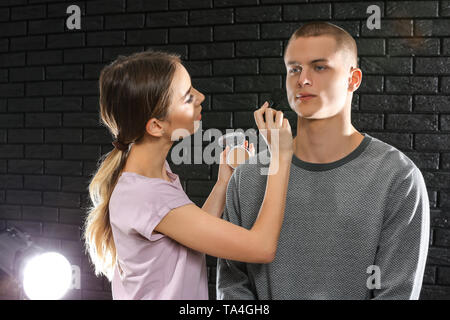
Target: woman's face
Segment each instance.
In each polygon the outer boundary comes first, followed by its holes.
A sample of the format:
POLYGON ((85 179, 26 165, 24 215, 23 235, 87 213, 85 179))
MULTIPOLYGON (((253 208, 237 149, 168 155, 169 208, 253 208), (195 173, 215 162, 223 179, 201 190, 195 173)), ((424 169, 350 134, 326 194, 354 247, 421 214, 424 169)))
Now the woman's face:
POLYGON ((171 140, 175 141, 190 135, 194 133, 199 127, 201 116, 201 112, 202 108, 201 103, 206 99, 204 95, 192 87, 190 76, 182 64, 177 64, 177 66, 172 83, 171 89, 172 99, 168 114, 168 125, 165 129, 166 134, 170 134, 171 140))

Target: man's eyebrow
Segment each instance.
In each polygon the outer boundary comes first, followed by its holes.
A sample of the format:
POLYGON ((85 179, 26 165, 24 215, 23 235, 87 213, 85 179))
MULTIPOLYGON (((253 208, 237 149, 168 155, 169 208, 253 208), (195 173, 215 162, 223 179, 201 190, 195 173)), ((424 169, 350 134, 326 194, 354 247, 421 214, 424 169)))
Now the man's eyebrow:
POLYGON ((183 95, 181 99, 184 100, 184 98, 188 95, 192 88, 192 85, 191 85, 187 92, 183 95))
MULTIPOLYGON (((318 58, 320 59, 315 59, 309 62, 309 64, 311 64, 319 62, 328 62, 328 59, 324 58, 318 58)), ((288 61, 287 65, 300 65, 302 64, 296 61, 288 61)))

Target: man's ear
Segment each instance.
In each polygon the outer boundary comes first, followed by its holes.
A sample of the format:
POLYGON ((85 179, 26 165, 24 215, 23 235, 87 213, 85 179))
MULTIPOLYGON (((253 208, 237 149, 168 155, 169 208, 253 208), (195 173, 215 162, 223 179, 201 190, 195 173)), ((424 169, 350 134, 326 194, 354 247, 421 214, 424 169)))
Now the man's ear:
POLYGON ((359 87, 361 83, 362 79, 362 70, 356 67, 351 67, 349 81, 348 89, 353 92, 356 91, 359 87))
POLYGON ((146 131, 151 135, 155 137, 160 137, 164 134, 164 130, 161 121, 160 121, 155 118, 152 118, 147 122, 146 127, 146 131))

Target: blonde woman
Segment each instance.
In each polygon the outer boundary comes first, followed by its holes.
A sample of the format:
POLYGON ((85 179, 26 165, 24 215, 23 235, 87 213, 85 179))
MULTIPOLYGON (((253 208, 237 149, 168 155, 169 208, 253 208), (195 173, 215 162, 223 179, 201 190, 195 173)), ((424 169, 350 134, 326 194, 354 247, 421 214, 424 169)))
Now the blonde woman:
POLYGON ((171 171, 166 158, 173 143, 173 134, 182 132, 195 133, 194 121, 200 119, 204 95, 192 87, 190 77, 177 55, 147 51, 119 58, 103 69, 99 79, 101 119, 115 137, 114 149, 104 157, 89 186, 90 196, 93 204, 87 217, 84 234, 87 249, 94 264, 96 273, 106 275, 112 283, 112 294, 114 299, 208 299, 205 253, 212 256, 252 263, 269 263, 274 259, 283 219, 290 167, 293 154, 293 142, 290 124, 280 111, 276 112, 265 103, 254 115, 259 129, 267 129, 266 137, 272 152, 270 167, 277 173, 268 177, 266 192, 258 218, 250 230, 235 225, 221 219, 225 203, 226 188, 233 171, 224 161, 227 149, 221 155, 217 182, 202 208, 195 206, 182 189, 178 176, 171 171), (270 141, 271 130, 279 130, 279 140, 270 141))

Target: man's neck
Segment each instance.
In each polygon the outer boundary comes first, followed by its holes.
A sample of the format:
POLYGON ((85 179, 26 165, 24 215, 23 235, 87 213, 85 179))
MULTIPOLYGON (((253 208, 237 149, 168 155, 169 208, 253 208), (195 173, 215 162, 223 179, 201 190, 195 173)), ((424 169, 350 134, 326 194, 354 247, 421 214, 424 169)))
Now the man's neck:
POLYGON ((309 119, 298 117, 297 128, 297 135, 294 140, 294 153, 296 157, 303 161, 313 163, 329 163, 334 162, 343 158, 349 154, 359 146, 364 136, 355 129, 352 125, 349 117, 338 113, 336 116, 324 119, 309 119))

